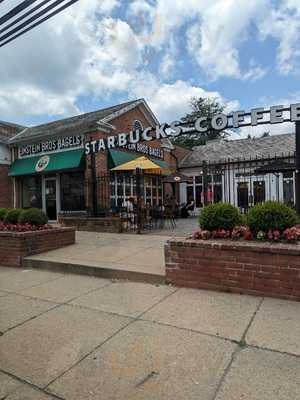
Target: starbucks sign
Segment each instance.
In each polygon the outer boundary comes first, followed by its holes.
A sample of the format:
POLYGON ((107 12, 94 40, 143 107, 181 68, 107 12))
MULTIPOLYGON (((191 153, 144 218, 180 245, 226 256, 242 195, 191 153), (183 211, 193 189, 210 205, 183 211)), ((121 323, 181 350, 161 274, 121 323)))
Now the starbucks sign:
POLYGON ((300 122, 300 103, 292 104, 288 107, 284 107, 281 105, 271 107, 267 109, 261 108, 257 108, 253 109, 249 112, 241 111, 235 111, 229 114, 220 113, 215 115, 210 119, 206 117, 198 117, 194 122, 185 123, 178 121, 174 121, 169 124, 165 123, 154 127, 148 127, 143 130, 135 130, 128 133, 122 133, 97 140, 93 140, 85 144, 85 153, 86 155, 118 147, 126 147, 136 145, 141 142, 147 142, 175 137, 179 136, 183 134, 196 133, 200 136, 206 136, 211 129, 218 131, 229 129, 240 128, 248 126, 255 126, 263 124, 277 124, 287 122, 300 122))

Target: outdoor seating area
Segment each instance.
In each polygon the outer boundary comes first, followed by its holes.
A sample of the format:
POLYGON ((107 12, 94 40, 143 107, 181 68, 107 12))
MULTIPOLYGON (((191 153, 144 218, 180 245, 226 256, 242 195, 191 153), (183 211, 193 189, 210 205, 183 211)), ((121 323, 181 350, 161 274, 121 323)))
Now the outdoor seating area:
POLYGON ((140 225, 140 229, 144 231, 159 230, 166 228, 172 229, 176 229, 176 219, 177 217, 173 210, 169 208, 160 206, 154 206, 148 205, 144 207, 141 207, 140 212, 136 209, 131 212, 126 207, 122 207, 117 213, 120 215, 122 222, 123 229, 127 232, 134 231, 138 230, 138 225, 140 225))

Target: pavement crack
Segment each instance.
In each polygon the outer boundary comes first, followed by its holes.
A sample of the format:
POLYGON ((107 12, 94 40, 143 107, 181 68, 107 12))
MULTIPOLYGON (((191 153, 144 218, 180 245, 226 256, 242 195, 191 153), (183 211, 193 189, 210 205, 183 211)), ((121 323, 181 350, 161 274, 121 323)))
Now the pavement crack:
POLYGON ((159 375, 159 373, 155 371, 151 371, 151 372, 134 386, 137 388, 143 385, 144 384, 150 379, 154 377, 159 375))
POLYGON ((246 337, 251 326, 256 316, 259 311, 264 300, 264 296, 260 301, 255 310, 244 332, 239 342, 239 346, 242 348, 246 347, 247 345, 246 341, 246 337))
POLYGON ((212 400, 216 400, 216 399, 221 388, 226 378, 237 355, 242 350, 238 345, 232 354, 229 362, 222 375, 220 380, 212 397, 212 400))

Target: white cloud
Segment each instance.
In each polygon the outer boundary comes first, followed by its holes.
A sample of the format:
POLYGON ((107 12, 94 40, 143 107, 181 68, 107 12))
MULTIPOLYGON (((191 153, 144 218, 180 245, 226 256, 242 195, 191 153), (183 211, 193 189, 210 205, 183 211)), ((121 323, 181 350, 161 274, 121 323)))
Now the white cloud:
POLYGON ((38 88, 34 88, 30 86, 24 86, 12 93, 10 93, 5 90, 0 89, 0 109, 2 114, 12 119, 17 115, 23 115, 29 111, 31 115, 36 116, 43 114, 46 112, 51 115, 79 114, 79 110, 75 105, 75 98, 68 95, 57 96, 54 92, 54 94, 47 93, 49 94, 45 97, 44 92, 38 88), (23 96, 19 96, 21 92, 23 96))
POLYGON ((258 65, 257 64, 254 59, 251 59, 249 65, 250 63, 250 67, 249 69, 242 77, 243 80, 248 81, 256 81, 264 77, 267 73, 267 69, 262 67, 258 65))
POLYGON ((132 95, 138 97, 144 97, 161 122, 170 122, 174 120, 182 118, 186 113, 190 112, 190 101, 192 97, 197 97, 214 98, 226 106, 226 111, 232 111, 238 109, 239 105, 238 101, 228 101, 221 96, 219 92, 207 91, 200 87, 192 85, 191 83, 179 80, 171 84, 161 83, 155 79, 155 77, 150 74, 146 74, 135 80, 134 86, 131 89, 132 95))
MULTIPOLYGON (((241 70, 240 63, 239 48, 244 41, 249 37, 249 28, 251 23, 260 21, 267 12, 267 6, 270 0, 252 0, 248 2, 244 2, 240 8, 234 0, 218 0, 214 2, 211 2, 210 6, 202 10, 201 17, 201 24, 198 20, 187 30, 187 44, 190 55, 194 57, 197 62, 208 74, 212 79, 216 79, 222 76, 244 79, 244 74, 241 70)), ((256 70, 256 77, 260 71, 260 77, 262 76, 261 71, 256 70)))
POLYGON ((86 0, 76 4, 64 12, 16 40, 7 46, 1 48, 0 71, 1 80, 0 101, 0 115, 5 119, 7 115, 13 118, 18 118, 22 115, 34 115, 38 114, 61 115, 73 114, 79 110, 76 104, 78 96, 85 95, 95 96, 101 94, 102 99, 108 96, 113 92, 125 90, 130 79, 130 72, 136 68, 141 61, 139 45, 129 25, 120 20, 112 20, 108 15, 119 5, 117 1, 106 0, 102 2, 95 0, 86 0))
POLYGON ((295 73, 299 74, 300 68, 300 49, 299 45, 300 39, 300 4, 298 0, 287 0, 280 3, 280 6, 276 9, 271 9, 268 17, 263 20, 259 26, 261 37, 264 39, 270 36, 276 39, 279 44, 277 52, 277 61, 279 72, 284 75, 287 75, 291 73, 295 73))
MULTIPOLYGON (((77 100, 82 96, 106 100, 112 96, 145 97, 164 120, 170 120, 187 107, 191 96, 211 96, 196 83, 190 84, 188 76, 177 81, 177 72, 187 56, 186 49, 190 57, 212 80, 225 76, 250 81, 261 79, 268 71, 254 59, 240 61, 242 44, 250 38, 250 27, 254 26, 264 39, 270 36, 278 40, 278 64, 282 73, 289 73, 298 69, 300 33, 300 6, 298 0, 285 0, 277 9, 272 0, 252 0, 239 5, 235 0, 136 0, 126 3, 115 0, 85 0, 77 3, 46 23, 1 49, 0 68, 1 83, 0 94, 0 116, 5 119, 6 115, 13 119, 25 115, 49 114, 54 115, 68 115, 78 111, 77 100), (119 8, 124 12, 116 17, 119 8)), ((5 12, 12 6, 18 4, 19 0, 3 3, 1 11, 5 12)), ((221 97, 220 93, 211 92, 221 97)))

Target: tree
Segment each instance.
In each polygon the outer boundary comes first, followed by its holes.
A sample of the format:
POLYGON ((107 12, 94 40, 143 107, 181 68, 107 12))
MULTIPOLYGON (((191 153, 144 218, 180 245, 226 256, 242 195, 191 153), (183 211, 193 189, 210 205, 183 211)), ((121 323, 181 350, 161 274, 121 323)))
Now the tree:
MULTIPOLYGON (((200 97, 200 98, 193 97, 190 102, 191 112, 187 114, 183 117, 181 119, 182 122, 191 122, 192 125, 198 117, 205 117, 210 121, 214 115, 224 112, 224 106, 219 103, 217 99, 204 98, 200 97)), ((226 133, 214 130, 213 128, 210 128, 207 133, 205 137, 201 136, 197 132, 179 136, 172 139, 171 140, 174 145, 180 145, 190 149, 195 146, 203 145, 209 140, 225 137, 226 133)))

